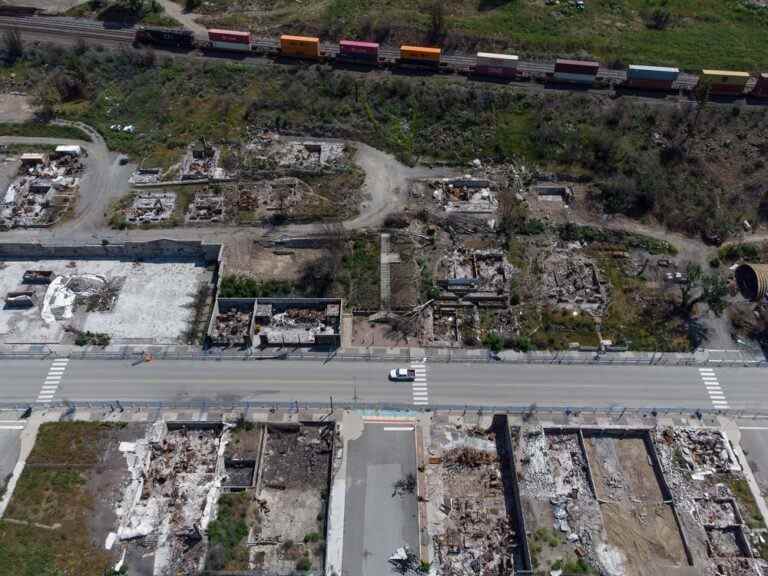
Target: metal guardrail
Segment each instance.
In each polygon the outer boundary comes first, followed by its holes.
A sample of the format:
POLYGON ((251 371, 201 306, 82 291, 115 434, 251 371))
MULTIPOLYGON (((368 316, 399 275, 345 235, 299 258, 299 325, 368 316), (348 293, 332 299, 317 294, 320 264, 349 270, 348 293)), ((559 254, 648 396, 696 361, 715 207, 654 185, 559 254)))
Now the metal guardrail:
POLYGON ((502 414, 530 417, 551 414, 561 416, 574 416, 594 415, 620 419, 625 416, 654 417, 682 416, 703 418, 707 416, 727 415, 731 417, 749 419, 768 419, 768 409, 730 408, 726 409, 667 406, 627 407, 617 405, 600 407, 568 406, 547 406, 536 404, 498 405, 450 404, 435 404, 420 406, 406 403, 364 402, 346 400, 338 401, 334 399, 332 405, 330 401, 316 402, 290 401, 165 400, 128 401, 116 400, 77 401, 59 400, 43 404, 11 402, 0 402, 0 410, 48 410, 52 408, 68 409, 74 412, 78 409, 99 410, 112 412, 135 411, 160 412, 181 410, 205 412, 211 411, 224 412, 237 412, 247 415, 250 410, 295 413, 337 410, 353 410, 369 412, 368 416, 382 416, 405 415, 428 412, 446 412, 477 415, 502 414))
POLYGON ((55 358, 65 358, 81 360, 138 360, 146 353, 151 354, 153 360, 234 361, 289 360, 330 362, 335 361, 394 362, 409 362, 426 358, 428 362, 449 363, 470 363, 554 365, 658 366, 708 366, 731 367, 768 367, 768 360, 752 358, 718 358, 658 353, 649 355, 643 355, 580 353, 524 354, 501 356, 491 353, 469 353, 465 351, 454 351, 438 352, 427 350, 416 353, 409 351, 394 353, 347 351, 316 352, 299 350, 281 350, 266 352, 230 352, 175 350, 171 347, 160 350, 148 345, 146 350, 105 351, 92 349, 72 351, 34 350, 0 352, 0 359, 32 359, 49 360, 55 358))
MULTIPOLYGON (((565 353, 545 355, 539 354, 524 354, 502 357, 493 353, 475 354, 460 351, 443 353, 437 353, 428 350, 415 354, 410 351, 397 354, 374 352, 313 352, 298 350, 290 350, 261 353, 246 352, 228 353, 209 351, 181 351, 170 348, 158 351, 152 350, 153 346, 148 346, 146 352, 150 352, 154 360, 236 361, 281 360, 304 360, 318 362, 347 361, 364 362, 409 362, 426 358, 428 362, 450 363, 507 364, 554 364, 578 366, 707 366, 768 368, 768 361, 748 358, 697 358, 692 355, 659 354, 645 355, 580 354, 565 353)), ((33 351, 0 352, 0 359, 30 359, 49 360, 53 358, 68 358, 74 360, 127 360, 140 358, 145 352, 132 350, 117 351, 83 350, 63 352, 50 350, 41 352, 33 351)))

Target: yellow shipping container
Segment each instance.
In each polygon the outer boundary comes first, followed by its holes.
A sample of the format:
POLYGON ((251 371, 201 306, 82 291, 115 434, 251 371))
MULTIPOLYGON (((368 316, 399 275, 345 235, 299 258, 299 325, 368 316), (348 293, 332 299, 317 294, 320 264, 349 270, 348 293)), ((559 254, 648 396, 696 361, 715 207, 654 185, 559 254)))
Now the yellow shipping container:
POLYGON ((288 35, 281 35, 280 42, 281 53, 288 56, 295 56, 309 58, 320 58, 320 43, 319 38, 313 37, 294 36, 288 35))
POLYGON ((441 49, 437 48, 412 46, 402 45, 400 48, 400 56, 402 59, 413 60, 418 60, 430 62, 439 62, 441 57, 441 49))
POLYGON ((746 72, 738 71, 708 70, 702 70, 701 81, 713 84, 740 86, 745 85, 750 78, 750 74, 746 72))

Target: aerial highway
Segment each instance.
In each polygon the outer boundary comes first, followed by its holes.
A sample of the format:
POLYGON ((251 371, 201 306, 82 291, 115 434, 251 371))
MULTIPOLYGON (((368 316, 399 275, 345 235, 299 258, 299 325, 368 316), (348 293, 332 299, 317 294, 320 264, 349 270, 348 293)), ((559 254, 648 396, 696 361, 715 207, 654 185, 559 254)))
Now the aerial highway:
POLYGON ((256 403, 289 402, 328 403, 333 396, 335 402, 425 407, 430 406, 524 406, 529 405, 573 407, 682 408, 701 409, 768 410, 768 383, 765 370, 757 368, 716 368, 649 366, 546 365, 434 363, 420 364, 418 382, 390 382, 387 377, 389 370, 398 367, 395 363, 333 360, 328 362, 281 360, 245 361, 195 361, 157 360, 139 363, 135 360, 7 360, 0 360, 3 377, 1 402, 23 404, 69 401, 83 402, 92 401, 152 402, 161 401, 247 401, 256 403))

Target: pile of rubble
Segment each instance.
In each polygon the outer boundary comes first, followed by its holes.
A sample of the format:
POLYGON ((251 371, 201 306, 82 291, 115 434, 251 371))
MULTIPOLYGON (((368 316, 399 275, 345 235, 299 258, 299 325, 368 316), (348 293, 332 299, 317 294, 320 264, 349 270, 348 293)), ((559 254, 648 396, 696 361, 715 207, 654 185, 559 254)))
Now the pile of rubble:
POLYGON ((166 221, 170 219, 176 207, 176 192, 140 192, 134 197, 130 206, 124 210, 124 214, 126 221, 132 224, 148 224, 166 221))
POLYGON ((43 154, 26 154, 22 156, 22 164, 19 176, 11 183, 0 201, 0 228, 8 228, 49 224, 55 220, 57 214, 66 209, 70 202, 71 195, 76 192, 79 186, 79 175, 84 168, 79 155, 61 153, 55 160, 43 154))
POLYGON ((140 168, 133 173, 129 179, 132 184, 153 184, 161 181, 162 171, 160 168, 140 168))
POLYGON ((429 183, 432 189, 432 198, 444 211, 482 215, 495 214, 498 209, 498 201, 496 195, 496 185, 488 179, 482 178, 477 178, 467 175, 462 177, 433 180, 429 183))
POLYGON ((447 576, 462 576, 470 574, 492 574, 500 576, 511 576, 514 572, 514 562, 517 546, 514 527, 507 511, 501 468, 494 441, 494 435, 478 431, 449 431, 433 427, 433 447, 427 477, 430 506, 435 508, 428 513, 431 519, 429 530, 434 550, 435 566, 440 574, 447 576))
POLYGON ((42 301, 41 316, 45 323, 52 324, 57 321, 72 319, 76 306, 82 306, 90 312, 95 311, 108 311, 113 309, 125 279, 124 277, 111 278, 109 279, 99 275, 87 274, 78 274, 70 276, 57 276, 48 285, 42 301))
POLYGON ((189 206, 186 216, 186 223, 216 222, 221 222, 224 218, 224 194, 220 192, 197 192, 189 206))
POLYGON ((181 165, 181 180, 196 180, 219 179, 223 177, 219 164, 221 152, 220 148, 209 145, 203 138, 198 145, 194 144, 190 145, 186 154, 182 160, 181 165))
POLYGON ((250 341, 251 313, 233 307, 228 310, 219 312, 214 319, 214 328, 212 333, 212 337, 216 344, 228 346, 239 345, 248 345, 250 341))
POLYGON ((165 422, 160 421, 152 424, 146 437, 134 443, 122 443, 119 448, 126 458, 130 477, 123 489, 123 496, 116 509, 118 529, 106 539, 108 549, 117 541, 155 551, 155 574, 196 574, 204 556, 204 546, 202 537, 212 516, 223 475, 223 449, 229 434, 228 428, 219 425, 195 430, 183 428, 169 430, 165 422))
POLYGON ((601 313, 608 304, 608 281, 601 278, 598 268, 592 260, 575 254, 571 251, 562 251, 558 250, 544 261, 544 293, 552 304, 565 309, 577 309, 601 313))
POLYGON ((247 148, 257 168, 264 170, 294 170, 310 173, 339 169, 345 165, 345 144, 337 142, 317 141, 285 141, 278 134, 265 132, 254 138, 247 148))

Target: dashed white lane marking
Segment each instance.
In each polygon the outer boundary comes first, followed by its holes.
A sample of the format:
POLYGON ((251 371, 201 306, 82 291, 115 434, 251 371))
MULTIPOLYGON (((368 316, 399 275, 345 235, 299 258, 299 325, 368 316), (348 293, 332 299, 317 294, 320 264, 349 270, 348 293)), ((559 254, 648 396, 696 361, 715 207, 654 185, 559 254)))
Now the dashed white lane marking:
POLYGON ((55 359, 50 366, 48 373, 42 386, 36 401, 39 403, 48 403, 52 401, 59 387, 61 380, 70 360, 68 359, 55 359))
POLYGON ((428 405, 428 387, 427 376, 426 359, 419 362, 411 362, 410 367, 415 373, 415 378, 412 384, 412 399, 414 405, 428 405))
POLYGON ((383 430, 386 431, 398 432, 399 431, 413 431, 415 427, 411 427, 405 426, 403 427, 383 427, 383 430))
POLYGON ((710 400, 714 408, 719 409, 728 409, 729 405, 726 398, 725 393, 714 370, 710 368, 700 368, 699 370, 701 379, 710 398, 710 400))

